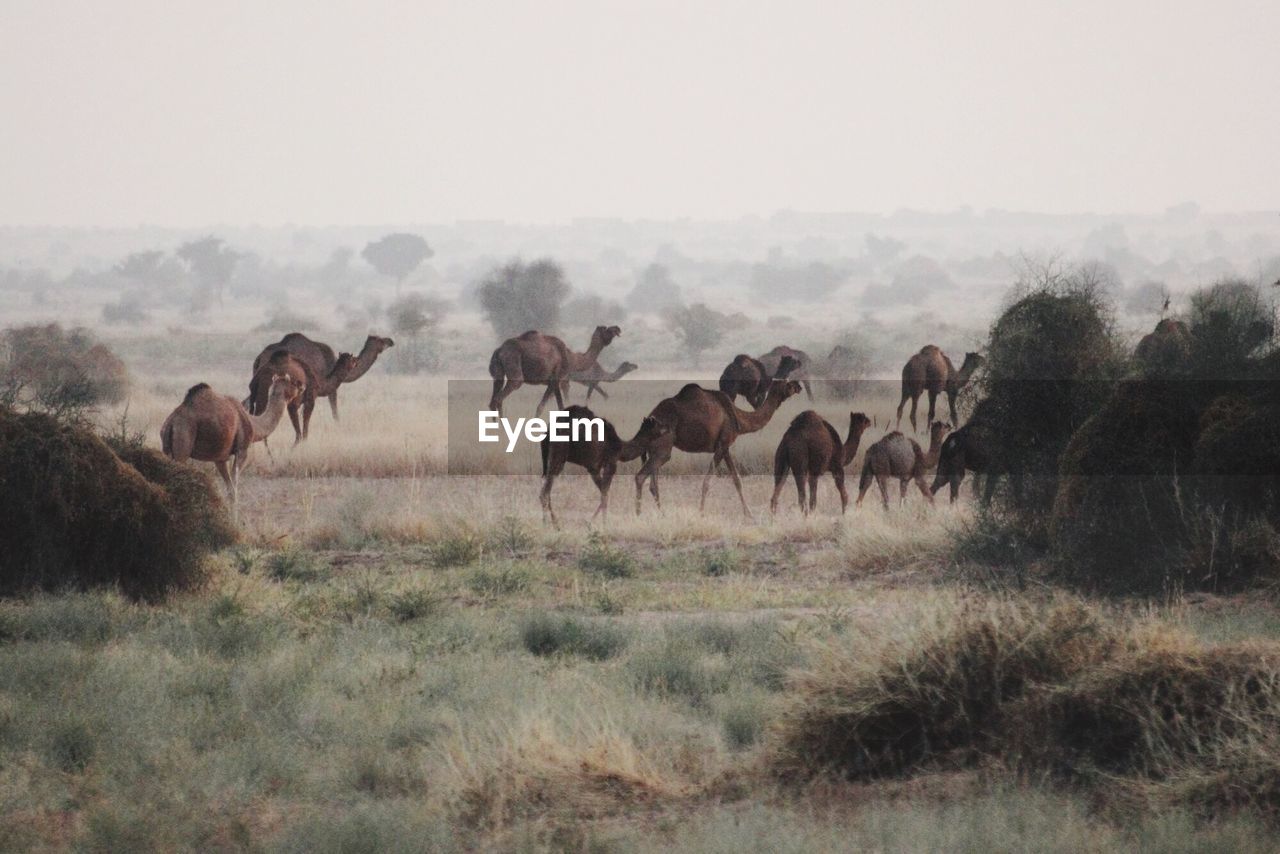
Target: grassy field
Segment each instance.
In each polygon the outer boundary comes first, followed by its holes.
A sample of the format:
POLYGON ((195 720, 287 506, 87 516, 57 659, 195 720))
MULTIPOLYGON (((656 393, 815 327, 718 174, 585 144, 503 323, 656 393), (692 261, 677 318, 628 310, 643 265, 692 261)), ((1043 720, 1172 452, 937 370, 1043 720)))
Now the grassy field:
MULTIPOLYGON (((742 440, 747 496, 757 520, 744 520, 728 479, 717 479, 705 515, 696 511, 700 477, 674 476, 664 483, 664 511, 632 512, 634 462, 620 473, 608 526, 587 527, 597 492, 586 477, 565 477, 556 487, 560 530, 542 524, 536 476, 447 475, 443 381, 378 374, 343 389, 341 423, 319 408, 310 442, 293 449, 286 431, 274 444, 274 461, 258 450, 241 486, 243 544, 219 555, 207 589, 157 606, 134 605, 111 593, 46 595, 0 603, 0 845, 3 849, 349 851, 417 850, 764 851, 1262 850, 1279 844, 1268 824, 1248 810, 1207 821, 1192 809, 1119 803, 1000 763, 986 762, 860 782, 782 779, 774 769, 781 729, 797 695, 796 674, 813 670, 837 646, 855 669, 882 656, 887 643, 974 602, 1045 597, 1033 574, 1022 590, 993 589, 986 574, 956 563, 953 540, 975 517, 970 501, 928 508, 918 494, 888 513, 872 502, 841 517, 829 478, 821 487, 817 516, 801 518, 789 483, 777 518, 768 515, 768 462, 785 423, 808 404, 793 399, 768 431, 742 440)), ((1181 633, 1207 647, 1280 638, 1280 612, 1259 598, 1206 598, 1162 603, 1098 603, 1099 612, 1181 633)), ((127 409, 102 414, 107 424, 122 416, 154 444, 159 422, 196 380, 239 395, 245 382, 221 350, 160 373, 147 369, 137 349, 129 356, 137 386, 127 409)), ((652 402, 618 394, 605 411, 627 436, 652 402)), ((876 416, 875 440, 895 402, 881 395, 853 406, 876 416)), ((849 405, 824 400, 818 408, 845 432, 849 405)), ((673 459, 671 471, 702 474, 705 460, 673 459)), ((515 404, 531 411, 537 394, 529 390, 515 404)))

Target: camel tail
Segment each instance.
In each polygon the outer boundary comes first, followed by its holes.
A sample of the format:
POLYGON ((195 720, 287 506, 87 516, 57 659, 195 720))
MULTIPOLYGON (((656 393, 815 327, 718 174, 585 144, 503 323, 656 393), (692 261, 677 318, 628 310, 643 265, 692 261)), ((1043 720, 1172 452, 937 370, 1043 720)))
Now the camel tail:
POLYGON ((862 492, 869 488, 874 476, 872 468, 871 455, 869 454, 864 462, 859 482, 859 491, 862 492))
POLYGON ((501 349, 494 351, 489 364, 489 373, 493 380, 493 387, 491 401, 496 399, 502 390, 506 377, 506 372, 504 363, 500 355, 501 349))
POLYGON ((774 468, 774 479, 775 485, 779 483, 785 478, 788 467, 789 455, 787 445, 784 441, 778 447, 775 453, 774 468))

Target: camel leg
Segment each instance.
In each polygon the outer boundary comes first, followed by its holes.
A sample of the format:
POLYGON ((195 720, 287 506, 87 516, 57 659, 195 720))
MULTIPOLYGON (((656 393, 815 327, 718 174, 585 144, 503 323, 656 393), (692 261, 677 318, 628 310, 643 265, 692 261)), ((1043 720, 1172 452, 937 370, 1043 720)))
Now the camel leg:
POLYGON ((802 380, 802 386, 807 396, 808 401, 811 403, 814 401, 814 397, 811 388, 809 380, 802 380))
POLYGON ((958 418, 956 404, 957 392, 948 391, 947 394, 949 407, 950 423, 954 426, 958 424, 958 418))
POLYGON ((837 463, 832 472, 841 501, 841 512, 843 516, 846 512, 849 499, 849 495, 845 483, 843 467, 837 463))
POLYGON ((215 462, 217 470, 223 481, 230 500, 234 503, 235 497, 235 490, 228 469, 226 460, 219 460, 215 462))
POLYGON ((262 441, 263 447, 267 451, 268 455, 270 461, 274 464, 274 457, 273 453, 270 448, 268 443, 269 437, 264 437, 262 441))
MULTIPOLYGON (((938 392, 931 389, 928 392, 929 403, 928 416, 926 423, 926 431, 931 428, 936 416, 936 403, 938 392)), ((913 425, 914 428, 914 420, 913 425)))
POLYGON ((899 507, 904 506, 906 499, 909 486, 909 479, 903 479, 899 481, 899 507))
POLYGON ((295 431, 295 445, 302 441, 303 433, 298 414, 299 404, 296 400, 287 405, 287 411, 292 425, 295 431))
POLYGON ((819 475, 814 473, 810 472, 808 476, 809 484, 809 499, 808 512, 813 513, 816 509, 816 497, 819 475))
POLYGON ((644 483, 646 479, 650 479, 650 490, 654 497, 656 506, 660 507, 660 502, 657 481, 657 471, 661 464, 670 456, 662 457, 655 452, 645 461, 635 477, 636 489, 636 514, 640 515, 644 483))
POLYGON ((887 476, 877 474, 875 478, 880 492, 882 496, 882 500, 885 511, 889 511, 889 504, 887 484, 887 476))
POLYGON ((711 479, 716 470, 718 459, 718 452, 714 452, 711 463, 705 476, 702 485, 700 504, 700 512, 705 512, 705 502, 710 486, 711 479))
POLYGON ((616 472, 616 466, 603 468, 600 472, 592 472, 592 478, 600 492, 600 502, 592 518, 593 523, 597 516, 601 516, 603 522, 607 524, 608 504, 608 495, 612 480, 616 472))
POLYGON ((917 419, 918 395, 911 397, 910 420, 913 432, 918 432, 917 419))
POLYGON ((309 434, 309 423, 315 407, 315 399, 313 398, 303 403, 302 428, 302 439, 306 439, 309 434))
POLYGON ((609 399, 609 396, 603 387, 598 383, 594 383, 592 387, 600 395, 602 399, 607 400, 609 399))
POLYGON ((337 390, 336 389, 329 395, 328 399, 330 406, 334 422, 339 422, 339 416, 337 390))
POLYGON ((549 399, 554 394, 560 409, 564 408, 560 390, 559 382, 552 381, 547 383, 547 388, 537 406, 535 413, 536 416, 540 416, 549 399))
POLYGON ((797 492, 798 504, 802 516, 807 515, 806 508, 806 501, 804 487, 804 474, 802 469, 797 466, 792 468, 792 473, 797 492))
POLYGON ((920 475, 915 478, 915 483, 930 505, 935 505, 934 497, 927 484, 923 475, 920 475))
POLYGON ((749 520, 754 522, 754 517, 749 508, 744 496, 740 477, 735 463, 727 447, 723 453, 723 458, 743 507, 744 513, 749 520))
POLYGON ((490 409, 497 411, 499 417, 502 417, 502 406, 504 401, 508 397, 516 390, 524 384, 523 379, 512 378, 508 378, 504 387, 502 379, 495 379, 494 384, 495 391, 490 403, 490 409))
POLYGON ((555 478, 563 472, 565 461, 563 453, 558 454, 553 450, 547 465, 542 489, 540 493, 540 501, 543 511, 543 517, 544 525, 549 520, 554 527, 559 527, 551 502, 551 492, 555 478))
POLYGON ((896 423, 896 427, 900 428, 903 410, 907 402, 910 397, 909 393, 904 393, 901 398, 900 402, 897 409, 896 423))

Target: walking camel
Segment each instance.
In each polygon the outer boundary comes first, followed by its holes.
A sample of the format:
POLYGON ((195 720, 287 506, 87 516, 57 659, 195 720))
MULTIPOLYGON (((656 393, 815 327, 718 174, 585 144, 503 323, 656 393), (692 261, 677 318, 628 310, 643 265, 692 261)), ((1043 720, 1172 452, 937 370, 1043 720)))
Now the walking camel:
POLYGON ((600 383, 607 382, 616 382, 624 376, 638 369, 638 365, 631 362, 624 361, 612 372, 606 372, 598 361, 594 361, 587 369, 573 372, 570 376, 571 381, 587 385, 587 394, 586 399, 589 403, 592 392, 598 392, 604 399, 608 400, 608 394, 600 387, 600 383))
POLYGON ((264 411, 268 405, 268 390, 273 377, 280 374, 287 374, 304 388, 302 394, 290 402, 287 409, 290 420, 295 430, 295 446, 309 436, 309 423, 318 398, 333 393, 356 366, 356 359, 350 353, 340 353, 333 368, 328 375, 319 378, 307 363, 283 349, 276 351, 256 372, 250 383, 248 411, 252 414, 258 414, 264 411), (302 412, 301 424, 299 420, 299 408, 302 412))
MULTIPOLYGON (((573 463, 587 470, 600 493, 600 501, 591 521, 602 515, 607 520, 609 490, 619 462, 632 460, 640 456, 642 448, 633 441, 627 442, 620 438, 611 422, 601 419, 604 423, 604 438, 580 438, 565 442, 552 442, 548 436, 542 440, 541 450, 544 481, 540 495, 545 520, 548 516, 552 524, 559 527, 551 502, 551 491, 555 479, 562 474, 566 463, 573 463)), ((572 405, 567 408, 571 422, 598 417, 588 407, 572 405)), ((665 429, 649 423, 651 419, 645 419, 641 427, 642 432, 648 428, 647 435, 657 438, 665 434, 665 429)))
POLYGON ((753 411, 739 410, 726 394, 691 384, 686 385, 675 396, 662 400, 650 414, 633 440, 634 445, 642 446, 645 461, 636 476, 636 513, 640 513, 644 482, 648 479, 655 503, 660 507, 657 471, 670 459, 673 448, 688 452, 712 454, 712 460, 702 484, 700 510, 704 510, 711 479, 721 461, 725 463, 743 507, 744 514, 750 519, 752 515, 743 495, 740 477, 729 448, 739 436, 763 429, 784 401, 802 390, 799 383, 782 379, 773 382, 759 408, 753 411))
MULTIPOLYGON (((989 505, 994 493, 999 475, 1008 473, 1005 456, 1000 450, 997 432, 989 422, 990 402, 984 399, 978 403, 968 422, 948 436, 942 444, 931 492, 935 494, 945 485, 950 485, 950 503, 956 502, 966 471, 975 473, 975 491, 979 474, 987 479, 982 497, 982 505, 989 505)), ((1013 476, 1015 495, 1021 495, 1021 477, 1013 476)))
MULTIPOLYGON (((285 350, 308 366, 315 377, 328 377, 333 371, 339 357, 329 345, 310 339, 302 333, 295 332, 285 335, 278 343, 267 346, 254 361, 253 371, 255 375, 277 350, 285 350)), ((360 352, 356 355, 353 367, 342 382, 347 383, 354 382, 364 376, 384 351, 394 346, 394 341, 390 338, 369 334, 360 352)), ((333 419, 339 421, 337 386, 327 393, 318 393, 316 397, 328 397, 333 419)))
POLYGON ((936 396, 945 391, 947 395, 952 423, 957 423, 956 397, 984 361, 983 357, 973 352, 967 353, 960 369, 956 370, 948 357, 936 345, 927 345, 908 360, 902 371, 901 398, 897 411, 897 426, 901 426, 902 413, 907 400, 911 400, 910 419, 913 432, 918 430, 916 414, 918 399, 922 392, 928 392, 929 407, 927 424, 931 424, 935 417, 936 396))
POLYGON ((184 462, 190 459, 214 463, 228 491, 233 509, 237 503, 239 474, 247 463, 250 447, 254 442, 265 441, 278 425, 287 406, 305 391, 297 381, 287 374, 277 374, 271 379, 267 406, 261 415, 251 415, 234 397, 217 394, 207 383, 201 383, 189 389, 183 401, 165 420, 161 429, 162 451, 177 462, 184 462))
POLYGON ((524 383, 546 385, 547 389, 537 406, 536 413, 540 415, 549 398, 554 394, 558 407, 563 409, 570 376, 574 372, 588 369, 603 349, 622 333, 618 326, 599 326, 594 330, 587 352, 579 354, 571 351, 560 338, 532 330, 517 337, 508 339, 493 352, 488 370, 493 380, 493 390, 488 409, 497 411, 501 418, 503 401, 524 383))
POLYGON ((831 472, 840 496, 842 515, 847 508, 848 496, 844 481, 844 469, 856 456, 862 435, 872 422, 864 413, 850 413, 850 425, 847 439, 842 443, 835 428, 813 410, 807 410, 794 418, 775 451, 774 474, 774 489, 770 504, 770 512, 775 514, 786 474, 790 470, 796 485, 800 509, 804 516, 816 509, 816 497, 818 480, 824 472, 831 472), (806 478, 809 486, 809 500, 806 506, 805 493, 806 478))
POLYGON ((867 449, 859 485, 859 493, 856 504, 860 505, 873 480, 878 484, 885 510, 889 509, 887 482, 891 476, 900 482, 900 503, 905 502, 909 483, 913 481, 931 505, 935 501, 925 479, 925 475, 937 465, 943 439, 951 429, 951 425, 939 421, 932 424, 930 432, 930 447, 926 454, 917 442, 897 431, 889 433, 867 449))
POLYGON ((720 392, 726 395, 731 403, 741 394, 754 409, 758 409, 765 398, 774 380, 790 376, 801 367, 799 360, 792 356, 786 355, 779 358, 772 371, 761 360, 753 358, 745 354, 739 354, 726 367, 719 378, 718 385, 720 392))

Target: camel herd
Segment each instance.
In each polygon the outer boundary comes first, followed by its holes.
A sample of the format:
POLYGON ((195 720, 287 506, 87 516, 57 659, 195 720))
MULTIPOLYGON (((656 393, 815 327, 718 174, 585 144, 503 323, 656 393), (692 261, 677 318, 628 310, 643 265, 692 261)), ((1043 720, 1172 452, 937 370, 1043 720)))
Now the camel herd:
MULTIPOLYGON (((661 507, 658 474, 675 449, 712 456, 701 489, 700 508, 704 508, 711 480, 723 464, 734 485, 745 515, 752 518, 731 448, 740 436, 762 430, 787 400, 803 391, 812 402, 812 360, 805 352, 781 345, 757 358, 739 354, 723 371, 716 390, 690 383, 652 408, 631 440, 623 440, 606 418, 604 436, 541 444, 543 483, 539 498, 545 517, 556 523, 551 497, 554 481, 570 462, 588 471, 601 495, 594 517, 608 514, 609 490, 620 462, 639 459, 635 510, 640 514, 646 483, 657 507, 661 507), (740 395, 751 409, 735 405, 740 395)), ((287 413, 295 432, 295 444, 306 439, 316 400, 327 397, 336 422, 340 387, 361 378, 394 341, 370 334, 358 355, 334 350, 297 332, 265 347, 253 362, 246 399, 218 394, 204 382, 191 388, 161 427, 162 450, 173 459, 214 462, 235 507, 239 476, 254 442, 265 442, 287 413)), ((917 398, 928 393, 929 450, 895 429, 867 448, 859 482, 858 505, 874 482, 878 485, 885 508, 889 506, 887 482, 898 479, 902 500, 913 481, 929 501, 944 484, 950 484, 953 502, 965 471, 981 471, 989 466, 981 453, 979 428, 969 424, 947 437, 956 418, 956 396, 983 362, 978 353, 968 353, 958 371, 940 349, 930 344, 911 357, 902 372, 902 398, 896 414, 899 426, 906 401, 911 400, 910 421, 915 431, 917 398), (936 398, 947 394, 952 423, 934 421, 936 398), (934 469, 938 472, 931 487, 924 479, 934 469)), ((585 352, 574 352, 558 337, 533 330, 502 342, 488 363, 493 386, 489 409, 501 413, 504 400, 524 384, 546 386, 537 408, 539 415, 552 396, 563 410, 571 381, 607 398, 601 383, 615 382, 638 367, 625 361, 614 371, 605 371, 597 358, 622 332, 618 326, 596 327, 585 352)), ((811 408, 795 416, 776 448, 771 512, 775 512, 787 473, 794 478, 802 514, 816 510, 818 480, 826 473, 833 477, 844 513, 848 503, 843 471, 854 460, 870 420, 863 413, 850 413, 849 435, 842 441, 836 429, 811 408)), ((598 418, 587 406, 569 406, 570 419, 598 418)))

